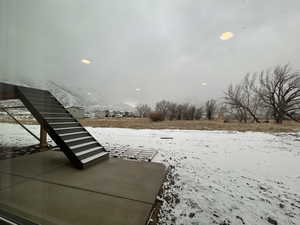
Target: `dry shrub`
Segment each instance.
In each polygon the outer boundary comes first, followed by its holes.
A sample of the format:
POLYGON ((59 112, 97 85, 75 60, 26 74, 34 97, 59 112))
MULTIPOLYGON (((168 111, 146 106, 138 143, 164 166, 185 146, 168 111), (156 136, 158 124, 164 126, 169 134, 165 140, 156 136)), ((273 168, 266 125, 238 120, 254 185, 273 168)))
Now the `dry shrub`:
POLYGON ((223 122, 225 123, 229 123, 231 121, 227 118, 225 118, 223 122))
POLYGON ((163 113, 161 112, 151 112, 149 115, 149 119, 150 117, 151 121, 155 122, 159 121, 163 121, 165 118, 163 113))

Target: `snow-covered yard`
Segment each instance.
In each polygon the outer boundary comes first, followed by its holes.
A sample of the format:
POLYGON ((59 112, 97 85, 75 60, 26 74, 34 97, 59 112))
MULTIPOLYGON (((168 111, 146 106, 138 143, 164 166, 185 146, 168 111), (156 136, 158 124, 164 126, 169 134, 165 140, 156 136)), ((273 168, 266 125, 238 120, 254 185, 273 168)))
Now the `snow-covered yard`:
MULTIPOLYGON (((144 130, 109 128, 89 128, 88 129, 105 147, 127 147, 151 149, 155 149, 159 151, 154 161, 174 166, 173 173, 175 181, 166 192, 171 192, 176 197, 176 201, 164 201, 161 212, 161 224, 201 224, 205 225, 214 224, 248 224, 252 225, 259 224, 280 224, 285 225, 292 224, 296 225, 300 224, 300 134, 290 133, 279 133, 275 134, 250 132, 204 131, 169 130, 144 130)), ((23 145, 36 143, 37 142, 16 125, 10 124, 0 124, 0 144, 5 145, 23 145)), ((28 126, 38 133, 38 126, 28 126)))

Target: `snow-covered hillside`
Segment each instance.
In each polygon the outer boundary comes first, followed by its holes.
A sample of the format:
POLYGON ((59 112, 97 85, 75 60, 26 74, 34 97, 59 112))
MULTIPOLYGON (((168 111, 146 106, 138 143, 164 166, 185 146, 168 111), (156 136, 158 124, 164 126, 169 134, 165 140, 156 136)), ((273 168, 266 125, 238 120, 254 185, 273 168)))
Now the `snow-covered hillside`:
POLYGON ((135 111, 135 107, 129 105, 121 102, 112 104, 105 101, 104 97, 100 95, 92 94, 88 88, 82 88, 78 87, 68 86, 64 84, 59 84, 55 82, 51 81, 46 81, 39 83, 36 81, 21 80, 19 81, 13 82, 13 84, 27 87, 38 88, 50 91, 65 107, 76 106, 83 106, 87 112, 91 112, 89 113, 106 110, 128 111, 130 112, 135 111))
POLYGON ((82 106, 84 103, 84 101, 78 97, 74 95, 71 91, 53 82, 49 81, 48 84, 47 89, 66 107, 75 106, 82 106))

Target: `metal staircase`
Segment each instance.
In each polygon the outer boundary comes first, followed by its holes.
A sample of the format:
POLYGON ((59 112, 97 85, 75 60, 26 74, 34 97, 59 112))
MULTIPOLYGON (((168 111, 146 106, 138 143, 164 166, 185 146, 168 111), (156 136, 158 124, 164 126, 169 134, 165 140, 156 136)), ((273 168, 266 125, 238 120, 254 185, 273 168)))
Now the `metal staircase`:
POLYGON ((109 154, 105 149, 63 106, 49 91, 31 88, 16 86, 16 90, 17 96, 23 103, 37 120, 41 124, 52 139, 60 148, 76 168, 83 168, 100 160, 108 158, 109 154))

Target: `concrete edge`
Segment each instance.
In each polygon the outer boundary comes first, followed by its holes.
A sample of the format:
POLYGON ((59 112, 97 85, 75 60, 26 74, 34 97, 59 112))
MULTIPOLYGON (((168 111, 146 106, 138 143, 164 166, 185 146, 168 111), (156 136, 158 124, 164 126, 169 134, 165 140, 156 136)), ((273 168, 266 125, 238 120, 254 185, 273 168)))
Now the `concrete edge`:
POLYGON ((161 163, 158 164, 162 164, 165 168, 165 172, 163 181, 159 190, 157 194, 156 193, 156 198, 154 204, 153 204, 148 216, 147 220, 145 225, 156 225, 158 221, 158 214, 160 210, 162 203, 163 202, 159 199, 157 199, 158 196, 162 196, 163 190, 164 192, 163 186, 164 184, 167 180, 167 176, 170 171, 171 167, 169 166, 167 166, 161 163))

